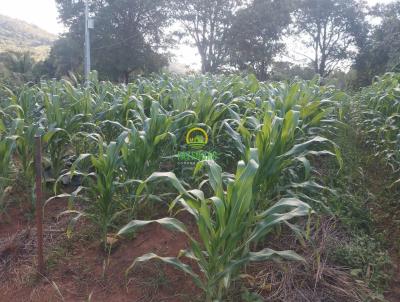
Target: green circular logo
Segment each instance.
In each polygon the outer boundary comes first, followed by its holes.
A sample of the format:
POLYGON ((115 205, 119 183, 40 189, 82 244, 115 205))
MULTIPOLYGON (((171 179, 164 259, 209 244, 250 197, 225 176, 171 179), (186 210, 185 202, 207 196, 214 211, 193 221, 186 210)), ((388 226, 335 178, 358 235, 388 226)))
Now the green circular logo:
POLYGON ((186 136, 186 144, 192 148, 195 149, 202 149, 208 142, 208 136, 205 130, 201 128, 196 127, 189 130, 186 136))

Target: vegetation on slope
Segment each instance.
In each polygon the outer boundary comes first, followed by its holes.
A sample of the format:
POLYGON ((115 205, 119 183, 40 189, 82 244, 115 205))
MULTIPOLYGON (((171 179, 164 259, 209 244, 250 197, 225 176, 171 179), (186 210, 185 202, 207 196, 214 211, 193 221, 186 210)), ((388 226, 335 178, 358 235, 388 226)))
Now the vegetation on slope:
POLYGON ((2 15, 0 15, 0 52, 22 52, 27 51, 31 52, 36 60, 43 60, 48 54, 55 38, 57 37, 45 31, 34 25, 32 25, 23 21, 15 19, 2 15))

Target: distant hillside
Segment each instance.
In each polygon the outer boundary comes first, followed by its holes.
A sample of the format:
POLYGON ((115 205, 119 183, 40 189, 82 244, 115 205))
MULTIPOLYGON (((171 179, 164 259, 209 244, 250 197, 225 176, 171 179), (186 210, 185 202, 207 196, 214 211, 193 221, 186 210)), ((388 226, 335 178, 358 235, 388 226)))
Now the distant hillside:
POLYGON ((29 51, 33 53, 34 57, 38 60, 44 59, 47 55, 53 42, 56 38, 56 36, 45 31, 36 26, 17 19, 14 19, 0 14, 0 52, 9 51, 29 51))

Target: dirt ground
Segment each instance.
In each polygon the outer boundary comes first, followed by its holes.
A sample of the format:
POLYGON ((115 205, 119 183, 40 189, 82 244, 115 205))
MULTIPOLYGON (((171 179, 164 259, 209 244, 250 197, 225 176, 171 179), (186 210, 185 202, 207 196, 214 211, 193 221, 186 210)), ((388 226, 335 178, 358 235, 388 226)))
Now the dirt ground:
POLYGON ((171 267, 155 262, 137 267, 126 276, 125 271, 132 263, 135 258, 149 252, 154 252, 161 256, 177 256, 180 250, 186 248, 187 244, 186 239, 179 234, 169 232, 156 225, 150 225, 137 234, 135 238, 121 242, 114 252, 108 254, 104 252, 98 240, 90 236, 90 227, 79 222, 75 233, 71 239, 67 238, 65 231, 68 221, 67 217, 58 219, 58 214, 66 209, 66 202, 61 200, 48 206, 45 212, 44 231, 46 248, 45 253, 47 270, 45 276, 39 278, 35 269, 36 233, 33 220, 23 216, 27 209, 16 207, 10 207, 8 211, 8 217, 2 217, 0 225, 0 302, 7 302, 11 301, 20 302, 30 301, 34 302, 67 301, 113 301, 117 302, 132 301, 196 301, 199 292, 188 277, 171 267))
MULTIPOLYGON (((67 238, 65 231, 70 218, 57 216, 67 207, 66 201, 61 200, 49 205, 45 212, 45 253, 47 270, 45 276, 39 277, 35 269, 36 234, 33 220, 24 216, 26 208, 10 207, 8 221, 3 220, 0 224, 0 302, 14 301, 19 302, 69 301, 74 302, 86 301, 139 302, 155 301, 190 302, 203 302, 201 293, 193 284, 188 276, 173 268, 154 261, 136 268, 127 275, 126 270, 135 258, 149 252, 153 252, 163 256, 176 256, 181 249, 187 248, 188 243, 182 235, 170 232, 157 225, 149 225, 133 238, 121 241, 111 254, 105 254, 89 223, 79 222, 71 239, 67 238)), ((269 238, 268 245, 274 249, 294 249, 306 258, 308 264, 305 268, 302 263, 264 263, 252 264, 246 272, 250 279, 245 282, 246 286, 265 297, 267 301, 285 301, 289 302, 310 301, 355 301, 357 285, 346 271, 316 257, 315 248, 323 255, 328 247, 327 237, 336 233, 331 229, 333 222, 331 217, 326 223, 322 223, 313 236, 314 248, 301 247, 292 232, 282 233, 277 237, 269 238)), ((184 222, 192 233, 195 229, 194 222, 189 215, 182 212, 177 218, 184 222)), ((234 287, 229 301, 243 301, 234 287)))

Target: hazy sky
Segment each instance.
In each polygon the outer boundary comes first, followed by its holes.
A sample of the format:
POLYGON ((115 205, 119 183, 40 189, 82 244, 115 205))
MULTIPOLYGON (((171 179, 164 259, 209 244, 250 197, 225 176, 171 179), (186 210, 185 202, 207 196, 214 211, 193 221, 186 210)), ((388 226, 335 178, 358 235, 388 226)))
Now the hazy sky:
POLYGON ((62 32, 63 26, 57 22, 58 14, 54 0, 0 0, 0 14, 15 18, 20 19, 38 26, 44 29, 49 32, 56 34, 62 32))
MULTIPOLYGON (((0 0, 0 14, 23 20, 36 25, 46 30, 47 31, 55 34, 60 33, 64 30, 62 25, 58 23, 58 14, 55 2, 54 0, 0 0)), ((177 61, 186 65, 192 65, 194 64, 198 66, 199 59, 195 50, 190 47, 181 45, 176 52, 177 61)), ((394 0, 366 0, 371 5, 379 3, 388 3, 394 0)))

